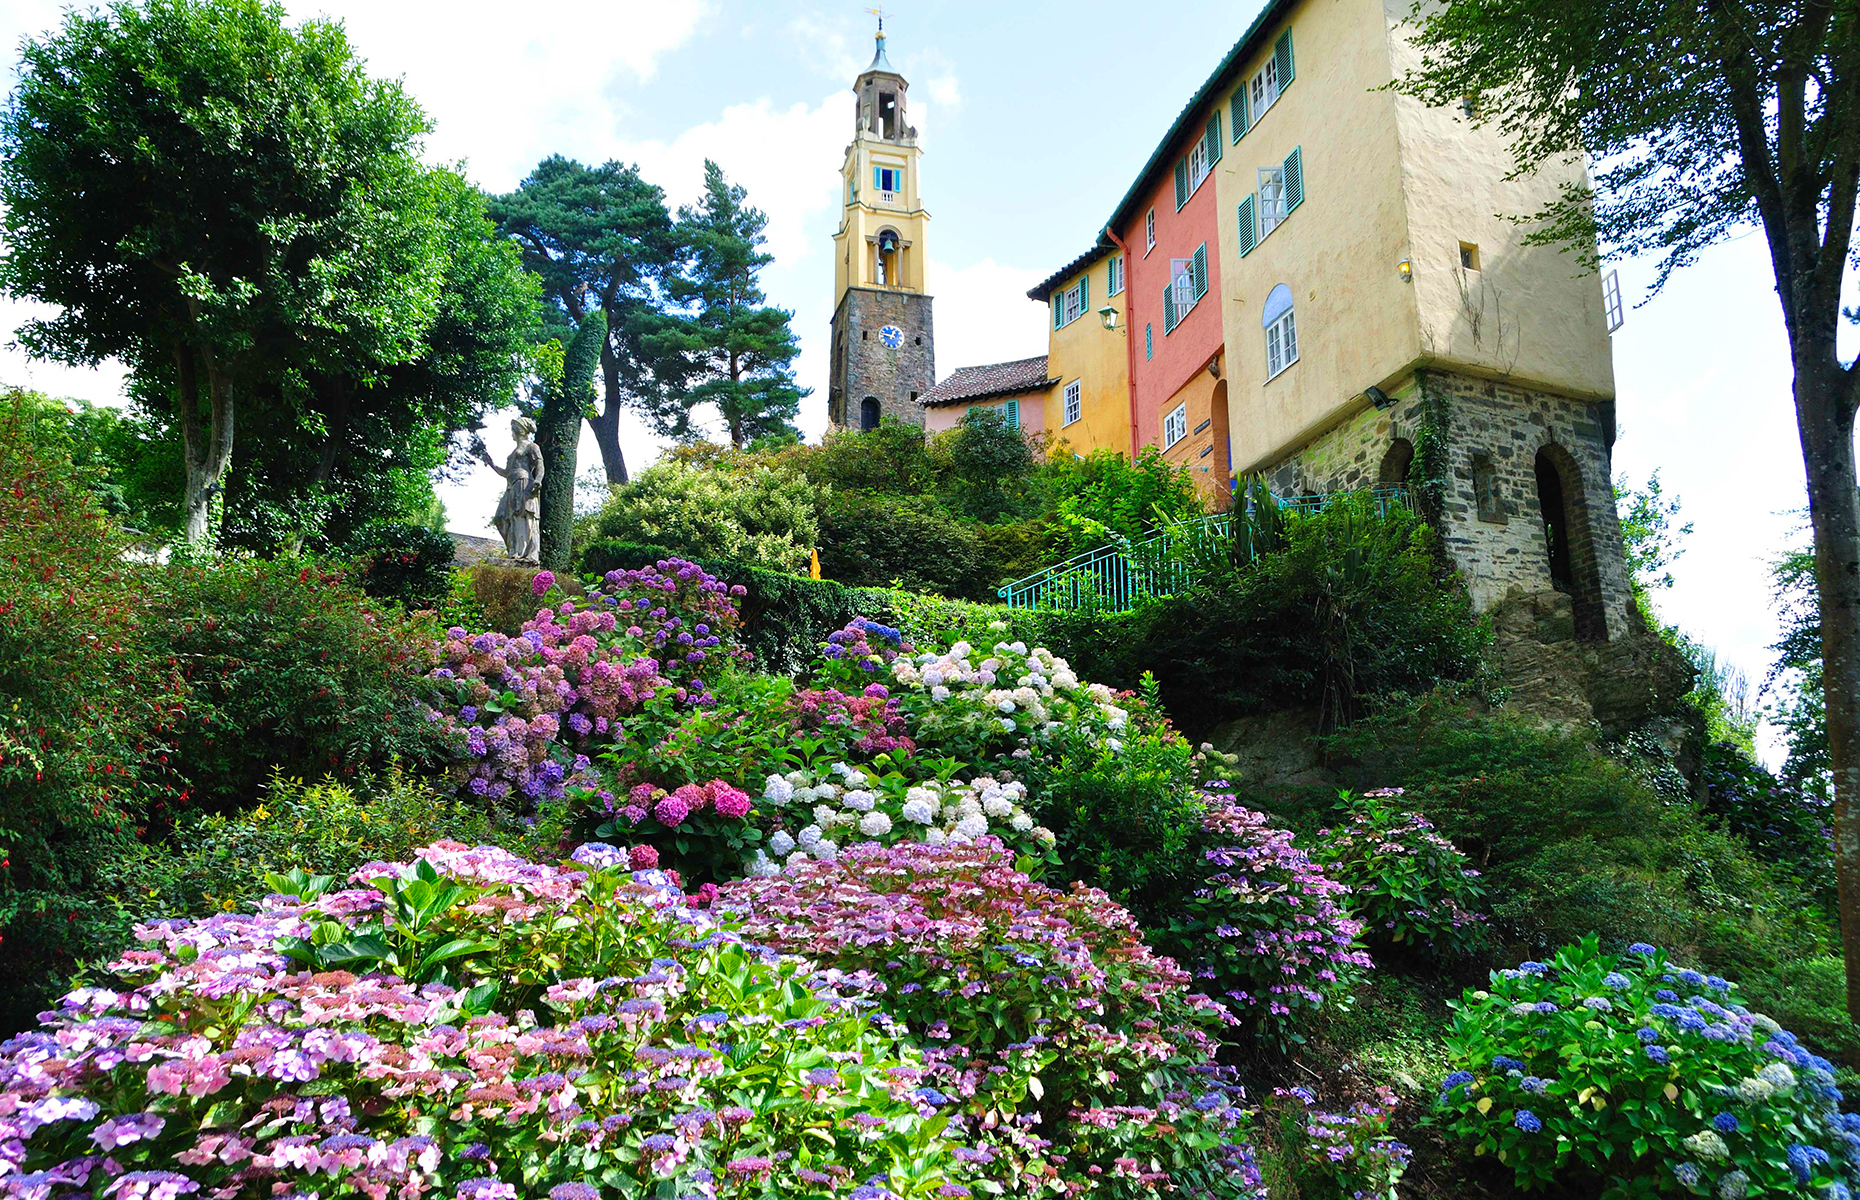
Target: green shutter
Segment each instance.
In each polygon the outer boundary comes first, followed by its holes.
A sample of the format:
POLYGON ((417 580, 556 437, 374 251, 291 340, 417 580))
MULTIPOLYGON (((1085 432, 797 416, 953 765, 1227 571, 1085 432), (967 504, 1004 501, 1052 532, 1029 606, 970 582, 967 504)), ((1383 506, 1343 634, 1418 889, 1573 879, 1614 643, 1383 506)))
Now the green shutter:
POLYGON ((1064 310, 1064 292, 1057 291, 1052 294, 1053 316, 1053 328, 1058 329, 1064 324, 1063 314, 1064 310))
POLYGON ((1210 116, 1206 128, 1206 137, 1210 167, 1221 160, 1223 149, 1221 131, 1221 117, 1217 108, 1210 116))
POLYGON ((1018 429, 1020 425, 1019 402, 1016 398, 1006 401, 1004 407, 1005 422, 1009 429, 1018 429))
POLYGON ((1173 283, 1165 284, 1164 295, 1164 323, 1166 336, 1172 332, 1177 322, 1177 317, 1175 305, 1173 283))
POLYGON ((1287 29, 1277 40, 1274 51, 1279 90, 1283 92, 1294 79, 1294 63, 1291 32, 1287 29))
POLYGON ((1174 175, 1176 206, 1178 210, 1186 203, 1189 194, 1188 187, 1188 175, 1186 158, 1175 162, 1174 175))
POLYGON ((1197 301, 1206 294, 1208 288, 1207 267, 1207 250, 1206 243, 1202 243, 1197 249, 1193 258, 1193 284, 1197 301))
POLYGON ((1301 146, 1288 153, 1283 162, 1283 185, 1287 214, 1297 208, 1306 196, 1302 171, 1301 146))
POLYGON ((1238 205, 1238 216, 1239 251, 1241 256, 1245 256, 1258 244, 1258 229, 1256 217, 1256 196, 1248 195, 1238 205))
POLYGON ((1089 298, 1089 268, 1086 273, 1082 275, 1078 285, 1080 296, 1080 311, 1083 316, 1090 311, 1089 298))
POLYGON ((1250 125, 1248 110, 1248 84, 1244 79, 1238 89, 1234 94, 1230 103, 1230 122, 1232 129, 1232 138, 1236 143, 1247 132, 1250 125))
POLYGON ((1145 339, 1146 361, 1153 358, 1153 325, 1146 323, 1145 330, 1145 339))

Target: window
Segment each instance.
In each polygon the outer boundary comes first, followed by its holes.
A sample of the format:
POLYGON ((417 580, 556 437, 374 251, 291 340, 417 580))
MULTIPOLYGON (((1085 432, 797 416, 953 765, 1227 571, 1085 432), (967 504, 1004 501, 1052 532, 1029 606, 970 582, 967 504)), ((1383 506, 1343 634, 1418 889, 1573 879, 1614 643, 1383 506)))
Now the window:
POLYGON ((1245 257, 1270 233, 1286 220, 1292 211, 1302 204, 1305 192, 1301 147, 1292 150, 1278 166, 1258 169, 1258 191, 1241 199, 1237 210, 1240 255, 1245 257))
POLYGON ((1145 330, 1145 353, 1146 361, 1153 359, 1153 325, 1146 323, 1145 330))
POLYGON ((1283 168, 1279 167, 1259 168, 1258 175, 1258 214, 1259 236, 1262 240, 1287 217, 1285 204, 1283 168))
POLYGON ((1187 422, 1186 403, 1184 402, 1165 415, 1163 422, 1163 437, 1165 449, 1171 448, 1187 436, 1187 422))
POLYGON ((872 396, 867 396, 861 401, 860 414, 860 430, 868 431, 876 429, 880 422, 880 407, 877 398, 872 396))
POLYGON ((1082 407, 1081 384, 1077 380, 1066 385, 1064 392, 1064 419, 1063 423, 1068 425, 1077 422, 1082 416, 1082 407))
POLYGON ((1164 290, 1164 315, 1165 335, 1172 333, 1208 289, 1206 247, 1205 243, 1197 248, 1192 258, 1171 259, 1171 280, 1164 290))
POLYGON ((1181 209, 1207 178, 1214 164, 1219 163, 1222 153, 1222 141, 1220 131, 1220 115, 1217 109, 1209 118, 1202 138, 1197 141, 1185 157, 1175 165, 1175 186, 1176 208, 1181 209))
POLYGON ((1054 328, 1058 329, 1077 319, 1087 311, 1089 301, 1088 272, 1072 287, 1056 293, 1052 297, 1054 309, 1054 328))
POLYGON ((1602 280, 1605 315, 1607 330, 1611 334, 1620 328, 1624 320, 1624 311, 1617 270, 1611 270, 1602 280))
POLYGON ((1262 67, 1253 77, 1249 85, 1249 109, 1252 121, 1256 122, 1276 100, 1280 90, 1275 57, 1268 58, 1262 67))
POLYGON ((1124 265, 1121 255, 1110 257, 1107 264, 1107 290, 1109 295, 1117 295, 1122 293, 1124 289, 1124 265))
POLYGON ((1459 245, 1460 264, 1463 270, 1474 271, 1480 270, 1480 262, 1478 245, 1462 241, 1459 245))
POLYGON ((1298 351, 1292 292, 1287 284, 1279 283, 1269 293, 1262 311, 1262 325, 1265 334, 1269 380, 1298 360, 1298 351))
POLYGON ((1147 211, 1145 219, 1145 230, 1146 252, 1154 249, 1156 244, 1155 219, 1155 210, 1152 208, 1147 211))
POLYGON ((1003 407, 1003 416, 1005 424, 1011 429, 1020 429, 1020 423, 1019 400, 1011 399, 1006 401, 1003 407))
POLYGON ((903 173, 900 169, 885 167, 875 167, 875 186, 880 192, 891 193, 902 190, 902 183, 903 173))

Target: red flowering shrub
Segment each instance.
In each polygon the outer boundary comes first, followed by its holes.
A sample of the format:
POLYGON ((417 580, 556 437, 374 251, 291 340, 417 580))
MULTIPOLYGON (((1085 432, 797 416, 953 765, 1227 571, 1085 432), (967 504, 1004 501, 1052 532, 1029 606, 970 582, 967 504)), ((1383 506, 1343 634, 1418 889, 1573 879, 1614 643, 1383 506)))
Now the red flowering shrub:
POLYGON ((126 538, 93 499, 93 478, 75 466, 60 443, 63 411, 22 392, 0 402, 0 980, 0 1030, 20 1027, 45 1004, 46 992, 83 957, 110 951, 128 932, 120 912, 99 900, 112 887, 112 866, 129 850, 150 812, 170 798, 167 736, 181 687, 172 661, 149 646, 138 569, 121 558, 126 538))
POLYGON ((635 784, 625 796, 606 799, 607 818, 597 827, 596 836, 604 840, 618 838, 643 843, 637 849, 650 852, 653 865, 677 870, 682 879, 701 883, 736 876, 764 838, 761 830, 750 818, 753 804, 748 793, 722 780, 714 779, 705 784, 685 784, 670 790, 647 783, 635 784))
POLYGON ((908 754, 915 749, 915 741, 906 734, 907 722, 899 703, 882 683, 867 684, 862 694, 849 695, 833 688, 804 690, 794 695, 788 703, 792 730, 814 735, 826 743, 821 753, 841 759, 854 752, 867 756, 883 753, 908 754))
POLYGON ((1189 975, 1145 946, 1135 920, 1101 891, 1076 884, 1065 893, 1031 881, 991 837, 962 846, 857 844, 830 861, 797 862, 776 876, 731 882, 720 887, 715 906, 739 918, 745 937, 871 980, 878 1003, 924 1046, 930 1081, 953 1114, 979 1130, 996 1127, 997 1152, 1018 1158, 1023 1181, 1109 1195, 1150 1195, 1169 1186, 1193 1192, 1219 1179, 1223 1195, 1243 1194, 1259 1182, 1245 1144, 1239 1090, 1214 1059, 1217 1031, 1230 1019, 1222 1005, 1189 991, 1189 975), (1032 1047, 1040 1066, 1031 1086, 1013 1068, 1032 1047), (1030 1087, 1033 1103, 1011 1093, 1030 1087))

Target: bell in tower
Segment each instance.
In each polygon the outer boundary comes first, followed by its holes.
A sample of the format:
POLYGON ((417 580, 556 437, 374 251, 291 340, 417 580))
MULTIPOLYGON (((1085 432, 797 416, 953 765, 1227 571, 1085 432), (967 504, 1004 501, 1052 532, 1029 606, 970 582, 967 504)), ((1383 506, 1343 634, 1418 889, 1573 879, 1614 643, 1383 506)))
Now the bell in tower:
POLYGON ((918 133, 906 120, 908 82, 889 62, 881 15, 873 60, 855 81, 855 128, 842 165, 844 212, 835 240, 835 303, 828 396, 829 418, 837 426, 870 427, 886 416, 922 426, 925 414, 919 398, 935 384, 931 300, 925 285, 925 235, 928 217, 920 198, 918 133))

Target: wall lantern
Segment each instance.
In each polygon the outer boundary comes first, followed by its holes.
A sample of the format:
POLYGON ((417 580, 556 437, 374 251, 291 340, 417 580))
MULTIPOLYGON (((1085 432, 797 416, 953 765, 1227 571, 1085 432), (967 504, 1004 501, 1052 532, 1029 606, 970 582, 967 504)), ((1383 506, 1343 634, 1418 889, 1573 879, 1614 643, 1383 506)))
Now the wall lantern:
POLYGON ((1413 271, 1413 265, 1410 259, 1404 258, 1398 262, 1397 267, 1398 273, 1404 283, 1412 283, 1413 271))
POLYGON ((1119 311, 1108 303, 1097 311, 1104 328, 1108 331, 1114 331, 1118 329, 1118 321, 1119 311))
POLYGON ((1376 410, 1382 410, 1390 408, 1399 402, 1389 396, 1380 388, 1373 385, 1365 389, 1365 396, 1369 399, 1376 410))

